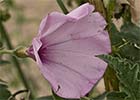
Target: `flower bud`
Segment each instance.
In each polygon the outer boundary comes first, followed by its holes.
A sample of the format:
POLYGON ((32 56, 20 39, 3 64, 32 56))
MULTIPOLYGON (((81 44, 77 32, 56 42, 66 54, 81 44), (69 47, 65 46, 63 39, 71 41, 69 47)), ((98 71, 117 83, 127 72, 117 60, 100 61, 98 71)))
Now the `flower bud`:
POLYGON ((28 48, 22 46, 17 48, 14 50, 14 55, 18 57, 23 58, 29 57, 26 51, 27 49, 28 48))

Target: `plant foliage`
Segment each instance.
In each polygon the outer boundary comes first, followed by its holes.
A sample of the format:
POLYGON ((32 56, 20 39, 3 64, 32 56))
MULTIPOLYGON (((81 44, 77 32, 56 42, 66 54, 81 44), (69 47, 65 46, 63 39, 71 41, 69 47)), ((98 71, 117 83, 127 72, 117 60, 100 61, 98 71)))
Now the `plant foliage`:
MULTIPOLYGON (((139 96, 140 92, 140 63, 134 63, 127 61, 125 60, 127 59, 123 59, 116 57, 114 57, 110 55, 103 55, 98 57, 102 58, 105 61, 111 65, 112 65, 112 68, 117 72, 117 76, 120 82, 120 92, 122 92, 127 93, 125 94, 129 96, 127 96, 123 99, 121 100, 140 100, 140 94, 139 96)), ((116 94, 117 93, 108 95, 109 96, 108 99, 110 96, 115 98, 118 97, 118 100, 120 100, 119 98, 122 93, 116 94), (113 95, 120 95, 118 96, 111 96, 113 95)), ((109 98, 108 100, 110 100, 109 98)), ((112 100, 114 100, 113 98, 112 100)))

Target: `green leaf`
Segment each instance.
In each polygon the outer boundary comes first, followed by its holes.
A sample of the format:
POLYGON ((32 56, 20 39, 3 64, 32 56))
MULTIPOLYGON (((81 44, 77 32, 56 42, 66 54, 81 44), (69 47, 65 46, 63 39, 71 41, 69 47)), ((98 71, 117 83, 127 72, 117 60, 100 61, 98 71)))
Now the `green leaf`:
POLYGON ((117 46, 123 43, 121 34, 120 33, 117 29, 115 25, 112 23, 110 28, 111 34, 110 38, 111 36, 111 42, 114 47, 114 45, 117 46))
POLYGON ((110 30, 112 34, 111 35, 111 39, 114 46, 117 42, 118 43, 123 39, 124 39, 131 42, 138 44, 140 44, 140 27, 139 27, 132 23, 130 23, 132 22, 128 23, 127 22, 123 24, 120 31, 117 30, 116 26, 112 23, 110 30), (119 40, 120 41, 117 41, 115 40, 119 40), (115 41, 115 43, 113 42, 115 41))
POLYGON ((108 55, 101 55, 103 56, 98 56, 102 59, 111 65, 112 65, 112 68, 117 72, 117 76, 120 82, 121 86, 121 92, 123 92, 127 94, 128 96, 123 100, 140 100, 140 63, 135 63, 129 62, 125 59, 121 59, 117 57, 115 57, 108 55))
POLYGON ((91 100, 91 99, 87 97, 84 97, 80 98, 80 100, 91 100))
POLYGON ((121 53, 119 54, 126 58, 131 60, 135 62, 140 61, 140 49, 137 48, 133 45, 135 44, 130 43, 126 45, 125 44, 122 48, 121 46, 119 53, 121 53), (138 55, 139 55, 139 56, 138 57, 138 55))
POLYGON ((64 98, 62 98, 55 94, 53 90, 52 92, 53 96, 52 94, 54 100, 64 100, 64 98))
POLYGON ((34 100, 54 100, 52 96, 46 96, 44 97, 40 97, 34 100))
POLYGON ((48 96, 36 98, 35 100, 79 100, 77 99, 65 99, 63 98, 59 99, 61 98, 56 95, 55 94, 55 98, 53 93, 53 96, 48 96))
POLYGON ((137 55, 140 55, 140 28, 138 27, 132 23, 125 23, 121 28, 120 32, 119 32, 114 24, 112 24, 110 30, 112 34, 111 35, 111 41, 113 49, 113 53, 116 54, 114 53, 118 53, 121 57, 126 58, 132 61, 136 62, 140 61, 140 56, 137 55))
POLYGON ((11 95, 10 91, 7 89, 7 85, 3 84, 0 84, 0 100, 8 100, 8 99, 11 95))
POLYGON ((52 91, 53 96, 52 94, 53 100, 80 100, 78 99, 69 99, 63 98, 54 93, 54 91, 52 91))
POLYGON ((136 43, 140 44, 140 28, 139 27, 132 23, 126 23, 121 27, 121 31, 123 38, 124 38, 129 41, 129 40, 135 43, 136 43))
POLYGON ((112 92, 107 95, 107 100, 124 100, 127 95, 123 92, 112 92))

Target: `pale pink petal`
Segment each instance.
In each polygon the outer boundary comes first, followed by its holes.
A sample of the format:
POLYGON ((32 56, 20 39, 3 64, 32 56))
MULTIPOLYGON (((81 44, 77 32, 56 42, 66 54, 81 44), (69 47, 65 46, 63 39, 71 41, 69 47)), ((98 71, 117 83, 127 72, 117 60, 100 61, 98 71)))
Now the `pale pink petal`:
POLYGON ((47 63, 47 60, 50 60, 63 65, 67 66, 67 68, 71 70, 72 71, 73 71, 77 72, 81 74, 81 76, 88 78, 91 82, 96 83, 97 79, 102 76, 104 71, 106 68, 106 63, 100 59, 96 57, 93 55, 86 55, 83 53, 71 51, 65 50, 55 50, 49 49, 47 54, 43 56, 47 56, 45 60, 45 57, 41 57, 44 59, 42 61, 47 63))
POLYGON ((95 10, 94 9, 93 5, 92 5, 88 3, 87 3, 85 4, 84 4, 76 9, 72 11, 68 14, 66 15, 69 16, 70 16, 74 18, 79 19, 86 16, 91 13, 93 13, 91 12, 95 10))
POLYGON ((32 51, 35 57, 35 59, 38 64, 42 64, 42 62, 39 58, 38 52, 40 49, 42 45, 42 43, 39 38, 34 38, 32 42, 32 45, 33 51, 32 51))
POLYGON ((104 32, 101 32, 98 34, 94 36, 82 37, 76 38, 76 36, 73 40, 73 38, 62 42, 58 42, 58 43, 47 46, 48 49, 52 50, 56 50, 60 51, 60 50, 64 51, 75 52, 87 55, 93 55, 91 56, 97 55, 110 53, 111 51, 110 42, 108 34, 106 31, 102 31, 104 32))
MULTIPOLYGON (((57 82, 55 84, 59 86, 57 88, 53 87, 52 87, 55 93, 60 96, 66 98, 79 98, 85 96, 85 94, 87 94, 91 89, 95 83, 91 82, 89 82, 91 81, 81 75, 77 72, 71 70, 64 65, 57 63, 48 60, 48 63, 44 64, 44 67, 46 67, 46 71, 48 70, 50 70, 55 75, 57 82)), ((46 74, 48 72, 44 73, 46 74)))
MULTIPOLYGON (((56 82, 57 80, 53 77, 55 76, 54 73, 51 72, 48 67, 50 66, 44 66, 44 64, 41 59, 40 56, 41 58, 40 52, 39 52, 41 49, 42 44, 40 40, 38 39, 40 38, 34 38, 32 43, 32 47, 31 47, 33 50, 33 54, 34 52, 35 59, 41 71, 44 76, 50 83, 54 89, 56 88, 57 90, 58 86, 56 83, 58 82, 56 82)), ((27 52, 29 52, 28 50, 27 52)))
POLYGON ((47 35, 54 31, 66 22, 73 20, 74 20, 74 19, 67 16, 63 14, 57 12, 53 12, 49 14, 41 21, 41 23, 39 29, 39 35, 44 35, 42 36, 47 35))
MULTIPOLYGON (((78 20, 75 22, 71 21, 73 22, 68 22, 64 24, 53 32, 46 37, 42 38, 41 40, 44 44, 48 45, 52 45, 56 44, 70 40, 78 38, 82 38, 91 37, 96 35, 102 33, 102 30, 103 32, 106 25, 106 23, 102 16, 98 13, 94 13, 90 15, 78 20)), ((108 34, 104 35, 108 37, 108 34)))
POLYGON ((94 9, 94 7, 87 3, 81 6, 67 15, 62 14, 58 13, 52 13, 47 16, 41 23, 39 33, 37 37, 33 40, 32 44, 33 45, 29 48, 28 53, 31 57, 35 59, 41 71, 44 76, 50 83, 55 93, 62 97, 67 98, 79 98, 85 96, 92 88, 99 81, 103 75, 106 68, 107 64, 100 59, 94 56, 101 54, 106 54, 111 52, 111 48, 110 44, 109 35, 104 29, 106 25, 106 21, 104 19, 98 12, 92 13, 94 9))
MULTIPOLYGON (((92 89, 92 88, 102 76, 107 65, 107 64, 98 58, 95 57, 91 55, 85 55, 81 53, 77 52, 73 52, 60 50, 53 50, 49 49, 49 50, 41 48, 40 49, 40 50, 43 49, 42 52, 45 51, 43 52, 47 51, 47 53, 43 54, 45 53, 41 54, 38 50, 38 53, 41 57, 41 58, 36 54, 35 56, 42 61, 43 64, 39 64, 41 71, 43 74, 51 84, 54 90, 59 96, 67 98, 78 98, 82 97, 92 89)), ((34 48, 34 52, 36 52, 37 51, 36 48, 34 48)))

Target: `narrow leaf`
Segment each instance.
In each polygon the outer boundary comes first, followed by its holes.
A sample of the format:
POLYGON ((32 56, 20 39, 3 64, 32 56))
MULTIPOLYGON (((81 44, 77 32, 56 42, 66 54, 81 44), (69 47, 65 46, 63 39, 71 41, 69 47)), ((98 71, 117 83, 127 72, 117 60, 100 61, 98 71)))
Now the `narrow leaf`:
POLYGON ((112 92, 107 95, 107 100, 124 100, 124 99, 127 95, 123 92, 112 92))

